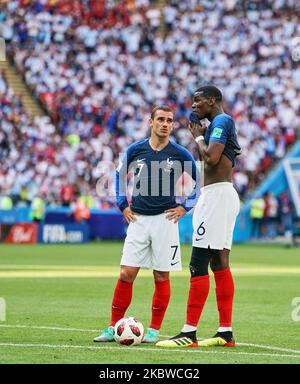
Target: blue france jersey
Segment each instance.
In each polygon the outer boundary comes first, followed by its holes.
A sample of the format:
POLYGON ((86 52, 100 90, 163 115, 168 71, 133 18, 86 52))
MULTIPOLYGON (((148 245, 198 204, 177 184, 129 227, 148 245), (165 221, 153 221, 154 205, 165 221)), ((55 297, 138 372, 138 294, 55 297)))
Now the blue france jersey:
POLYGON ((132 202, 130 206, 132 211, 145 215, 155 215, 163 213, 167 209, 173 208, 179 205, 176 199, 176 193, 175 189, 176 183, 185 170, 192 177, 195 182, 195 186, 193 191, 181 205, 188 211, 195 205, 199 194, 199 185, 200 187, 199 175, 194 158, 185 148, 173 142, 169 141, 168 145, 161 150, 157 151, 153 150, 149 143, 149 138, 130 145, 116 172, 116 188, 117 204, 121 211, 129 206, 126 195, 127 183, 127 176, 128 172, 132 171, 134 175, 133 180, 133 185, 132 202))
POLYGON ((236 130, 234 122, 231 116, 225 113, 223 113, 214 117, 207 129, 205 133, 205 141, 207 145, 212 141, 221 143, 225 145, 223 153, 226 156, 232 161, 233 167, 235 163, 235 157, 241 153, 241 148, 237 140, 236 130))

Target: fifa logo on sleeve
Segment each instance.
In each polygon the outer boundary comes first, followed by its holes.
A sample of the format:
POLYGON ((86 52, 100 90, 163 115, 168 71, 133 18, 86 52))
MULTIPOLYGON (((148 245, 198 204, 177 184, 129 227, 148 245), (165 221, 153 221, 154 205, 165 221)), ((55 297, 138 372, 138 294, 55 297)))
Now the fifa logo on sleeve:
POLYGON ((291 316, 293 321, 300 321, 300 297, 294 297, 292 301, 292 306, 295 307, 292 311, 291 316))
POLYGON ((6 302, 4 298, 0 298, 0 321, 6 321, 6 302))
POLYGON ((0 37, 0 61, 6 61, 6 47, 4 38, 0 37))

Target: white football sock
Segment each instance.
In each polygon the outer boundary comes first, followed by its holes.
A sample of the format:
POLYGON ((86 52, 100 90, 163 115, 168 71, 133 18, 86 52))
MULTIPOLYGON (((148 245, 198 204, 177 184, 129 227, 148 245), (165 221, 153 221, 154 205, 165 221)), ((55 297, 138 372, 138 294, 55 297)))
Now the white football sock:
POLYGON ((232 332, 232 327, 219 327, 217 331, 218 332, 230 332, 228 331, 232 332))
POLYGON ((182 332, 186 332, 184 333, 189 332, 196 331, 197 329, 197 327, 185 324, 184 325, 181 331, 182 332))

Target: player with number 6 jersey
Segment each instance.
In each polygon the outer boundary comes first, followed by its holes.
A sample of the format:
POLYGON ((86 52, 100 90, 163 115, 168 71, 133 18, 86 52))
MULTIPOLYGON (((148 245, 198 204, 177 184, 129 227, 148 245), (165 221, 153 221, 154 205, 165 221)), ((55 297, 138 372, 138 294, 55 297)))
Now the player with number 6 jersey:
POLYGON ((131 145, 121 160, 116 173, 116 187, 117 203, 124 217, 129 224, 122 254, 120 275, 116 285, 112 301, 110 325, 93 341, 100 342, 114 341, 114 326, 124 315, 131 302, 132 297, 133 283, 141 267, 153 269, 154 283, 155 287, 152 302, 152 316, 150 325, 144 337, 143 342, 155 342, 159 340, 159 332, 170 298, 170 284, 169 275, 170 271, 181 271, 181 257, 178 226, 178 220, 186 214, 195 204, 199 195, 199 173, 194 159, 190 152, 183 147, 170 140, 170 136, 174 123, 174 116, 172 110, 166 106, 158 106, 153 109, 149 123, 151 134, 149 138, 131 145), (178 201, 176 194, 176 183, 185 174, 189 174, 194 184, 193 190, 184 200, 178 201), (130 204, 127 195, 127 177, 129 172, 133 172, 133 190, 130 204))
POLYGON ((177 347, 216 346, 235 346, 232 329, 232 314, 234 290, 234 284, 229 265, 229 254, 231 249, 234 226, 240 207, 239 197, 231 182, 232 176, 232 169, 235 163, 235 157, 240 154, 241 150, 237 140, 235 125, 232 117, 225 113, 222 106, 222 93, 218 88, 212 85, 205 85, 195 91, 189 128, 198 146, 200 157, 204 163, 204 184, 193 214, 193 245, 190 263, 190 272, 191 276, 185 323, 180 333, 169 340, 157 342, 157 346, 169 348, 177 347), (213 272, 216 285, 216 297, 219 314, 219 327, 213 337, 198 342, 196 335, 198 323, 209 292, 210 282, 208 271, 209 264, 213 272), (207 118, 211 124, 207 127, 201 120, 207 118))

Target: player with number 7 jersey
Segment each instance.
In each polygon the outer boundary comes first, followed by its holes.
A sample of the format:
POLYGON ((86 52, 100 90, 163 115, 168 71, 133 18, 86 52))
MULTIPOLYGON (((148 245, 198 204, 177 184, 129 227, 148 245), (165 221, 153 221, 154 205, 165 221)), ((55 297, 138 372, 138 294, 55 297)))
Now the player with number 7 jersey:
POLYGON ((142 342, 157 342, 159 338, 159 333, 169 301, 171 292, 170 287, 169 272, 181 270, 181 256, 179 239, 178 220, 194 207, 197 201, 200 190, 200 174, 197 169, 196 163, 190 152, 180 145, 170 140, 170 135, 174 125, 174 114, 168 106, 158 106, 153 109, 149 123, 151 130, 151 137, 131 145, 123 157, 116 172, 116 186, 117 204, 129 226, 125 240, 122 254, 120 275, 115 288, 111 308, 111 317, 109 326, 98 336, 93 341, 100 342, 114 341, 114 326, 125 314, 131 302, 134 281, 141 267, 153 269, 154 283, 155 287, 152 302, 152 315, 149 327, 142 342), (179 202, 176 195, 176 184, 183 175, 189 175, 191 181, 194 185, 190 194, 179 202), (127 177, 130 172, 133 172, 133 188, 131 202, 128 201, 127 184, 127 177))

